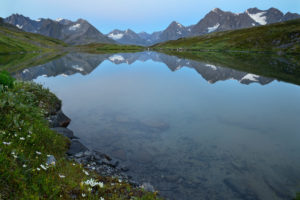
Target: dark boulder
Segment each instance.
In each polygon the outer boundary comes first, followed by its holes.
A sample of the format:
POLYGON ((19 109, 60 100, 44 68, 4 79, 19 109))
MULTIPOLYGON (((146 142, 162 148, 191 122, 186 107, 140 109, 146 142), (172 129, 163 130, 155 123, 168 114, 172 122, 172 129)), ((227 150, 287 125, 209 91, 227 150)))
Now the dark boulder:
POLYGON ((51 128, 51 129, 64 136, 70 139, 78 139, 75 135, 74 137, 73 131, 67 128, 61 127, 54 127, 56 128, 51 128))
POLYGON ((69 150, 67 152, 68 155, 75 155, 75 154, 80 152, 84 152, 88 150, 88 148, 86 147, 81 143, 77 140, 71 140, 71 144, 69 150))
POLYGON ((67 127, 71 121, 70 117, 69 119, 61 110, 57 112, 56 115, 52 115, 49 117, 50 127, 67 127))

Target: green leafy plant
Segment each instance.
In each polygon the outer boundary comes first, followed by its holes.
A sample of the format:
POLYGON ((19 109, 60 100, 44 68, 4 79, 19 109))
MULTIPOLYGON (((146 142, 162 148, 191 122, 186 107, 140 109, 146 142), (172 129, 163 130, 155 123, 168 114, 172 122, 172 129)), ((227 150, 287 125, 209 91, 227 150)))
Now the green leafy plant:
POLYGON ((10 88, 14 87, 13 86, 14 81, 15 79, 9 75, 9 73, 5 71, 1 71, 3 72, 0 72, 0 85, 6 86, 10 88))

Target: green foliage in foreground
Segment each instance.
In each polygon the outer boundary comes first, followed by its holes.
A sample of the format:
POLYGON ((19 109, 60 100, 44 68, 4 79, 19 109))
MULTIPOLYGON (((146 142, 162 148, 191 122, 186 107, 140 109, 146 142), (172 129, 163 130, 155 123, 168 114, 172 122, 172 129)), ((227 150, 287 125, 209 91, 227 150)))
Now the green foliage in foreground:
POLYGON ((157 199, 156 193, 147 193, 138 188, 134 188, 127 183, 121 181, 111 177, 100 177, 92 172, 88 172, 80 165, 67 160, 65 155, 69 142, 65 137, 57 134, 48 127, 48 122, 44 119, 51 109, 60 103, 57 97, 41 86, 30 82, 15 82, 12 88, 0 84, 0 187, 0 199, 70 199, 75 196, 78 199, 157 199), (48 155, 54 155, 57 163, 46 165, 48 155), (88 180, 97 184, 95 185, 85 182, 88 180))
POLYGON ((19 30, 15 28, 6 27, 0 25, 0 54, 20 53, 29 52, 54 51, 52 50, 62 48, 67 46, 66 44, 59 40, 44 36, 37 34, 30 33, 19 30))
POLYGON ((6 86, 10 88, 14 87, 13 86, 14 80, 15 79, 11 77, 8 72, 4 71, 2 72, 0 72, 0 85, 6 86))
POLYGON ((194 37, 188 38, 184 38, 173 41, 169 41, 152 46, 155 49, 176 49, 181 48, 185 50, 201 50, 206 51, 210 50, 225 51, 242 51, 275 52, 300 53, 300 19, 285 22, 273 24, 269 25, 237 30, 230 31, 218 32, 201 36, 194 37))
POLYGON ((110 44, 92 43, 94 44, 83 45, 77 46, 76 49, 80 51, 91 53, 99 54, 104 53, 112 53, 129 52, 135 52, 144 51, 145 49, 145 47, 134 45, 124 45, 114 44, 110 44))

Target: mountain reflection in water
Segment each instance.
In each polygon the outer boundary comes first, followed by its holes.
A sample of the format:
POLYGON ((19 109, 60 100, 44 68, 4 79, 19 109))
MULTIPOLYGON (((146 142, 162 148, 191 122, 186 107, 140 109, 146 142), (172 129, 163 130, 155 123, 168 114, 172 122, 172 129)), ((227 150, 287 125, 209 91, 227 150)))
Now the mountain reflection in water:
POLYGON ((297 60, 263 55, 241 55, 237 56, 223 55, 214 58, 214 54, 178 55, 186 58, 152 52, 94 55, 73 53, 39 66, 27 68, 14 73, 15 77, 25 80, 32 80, 43 84, 56 94, 63 101, 63 110, 72 120, 69 127, 79 137, 81 142, 91 148, 105 153, 119 160, 130 169, 128 173, 140 182, 149 182, 167 198, 179 200, 217 199, 258 200, 270 199, 274 200, 291 199, 300 189, 300 136, 299 132, 300 108, 299 66, 297 60))
POLYGON ((84 75, 91 73, 97 66, 101 67, 101 63, 106 60, 108 60, 116 64, 120 64, 124 63, 131 64, 137 61, 145 62, 148 60, 164 63, 171 71, 176 71, 183 67, 189 67, 194 69, 206 80, 210 83, 215 83, 218 81, 233 79, 238 81, 243 84, 257 83, 264 85, 274 81, 270 78, 266 78, 261 76, 224 67, 197 61, 186 59, 182 59, 161 53, 151 52, 140 52, 138 53, 130 53, 108 54, 91 54, 75 53, 69 54, 63 57, 45 64, 27 69, 15 74, 15 77, 25 80, 32 80, 40 76, 45 76, 49 77, 53 76, 62 75, 68 76, 77 73, 84 75))

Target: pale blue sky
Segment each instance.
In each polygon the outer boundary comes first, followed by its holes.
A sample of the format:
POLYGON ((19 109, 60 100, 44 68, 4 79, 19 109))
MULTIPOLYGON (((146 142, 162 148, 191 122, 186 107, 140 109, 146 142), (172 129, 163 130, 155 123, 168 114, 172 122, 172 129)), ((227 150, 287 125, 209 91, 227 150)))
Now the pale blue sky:
POLYGON ((6 17, 14 13, 22 14, 31 18, 36 19, 41 17, 54 19, 59 18, 65 18, 73 20, 80 18, 86 19, 95 26, 103 33, 107 33, 115 28, 121 29, 125 29, 129 28, 137 32, 143 31, 150 32, 156 31, 164 29, 171 21, 175 20, 185 25, 189 25, 197 23, 206 14, 211 10, 216 7, 220 8, 226 11, 238 12, 242 12, 248 8, 257 7, 260 9, 267 9, 271 7, 277 8, 284 12, 290 11, 300 13, 300 0, 181 0, 183 1, 175 0, 0 0, 0 17, 6 17))

